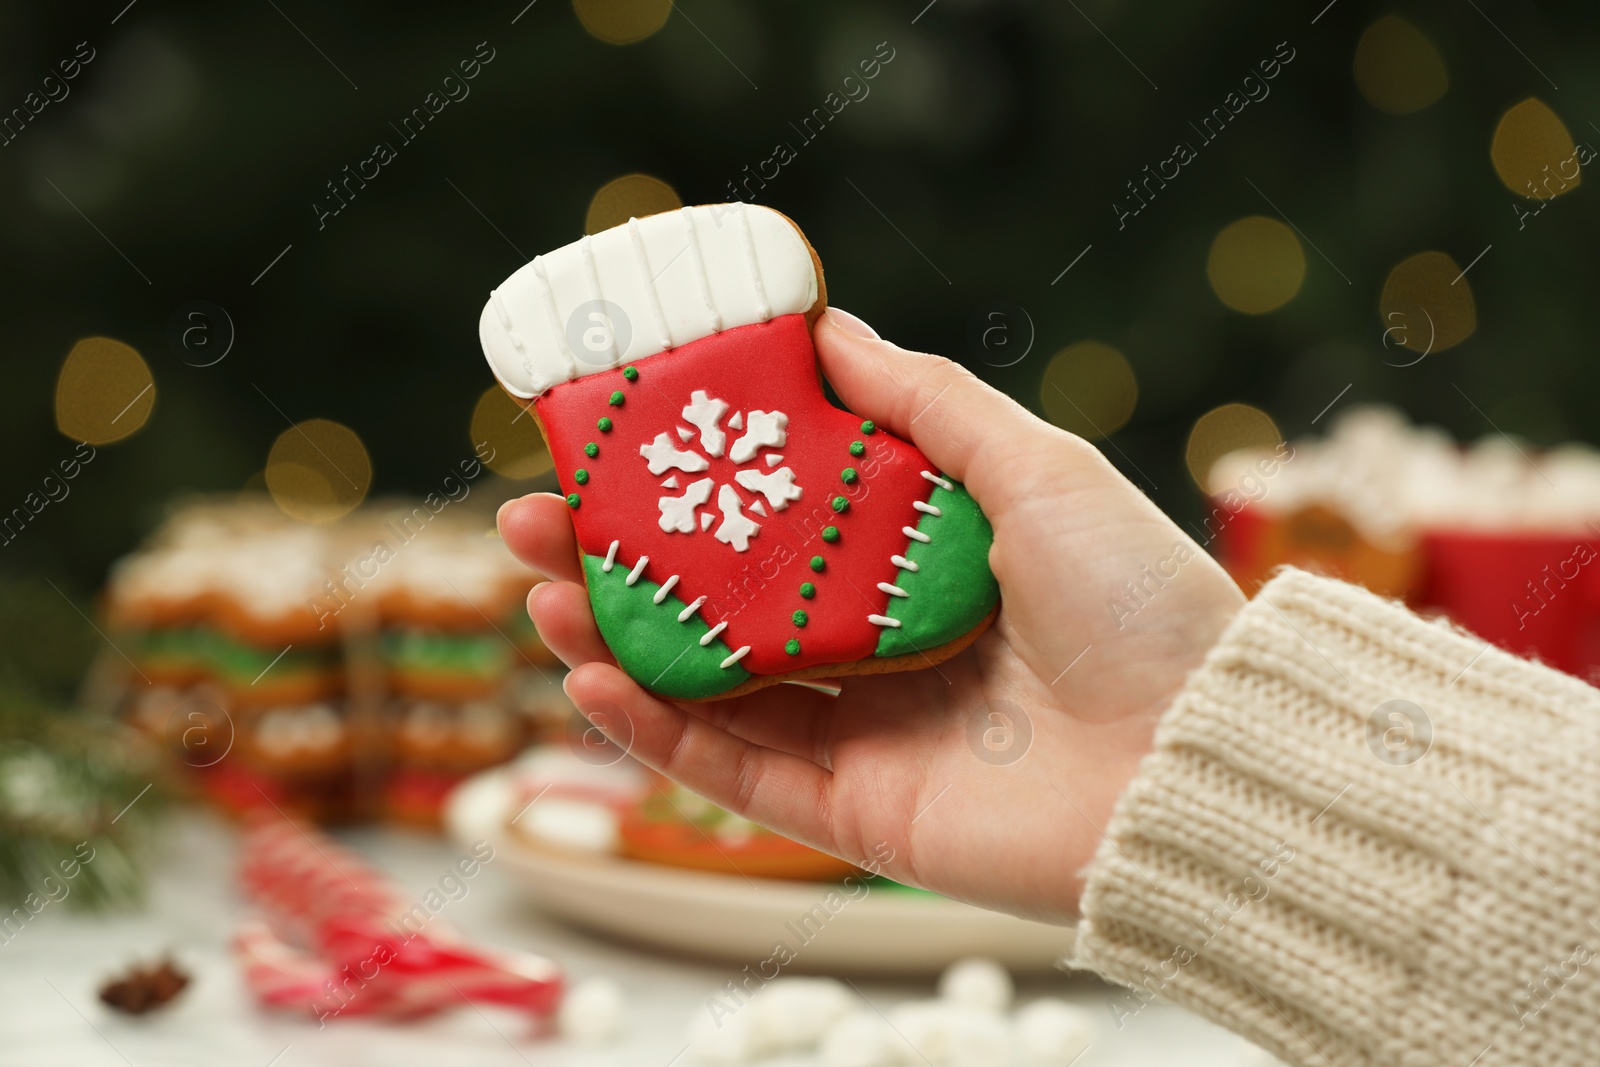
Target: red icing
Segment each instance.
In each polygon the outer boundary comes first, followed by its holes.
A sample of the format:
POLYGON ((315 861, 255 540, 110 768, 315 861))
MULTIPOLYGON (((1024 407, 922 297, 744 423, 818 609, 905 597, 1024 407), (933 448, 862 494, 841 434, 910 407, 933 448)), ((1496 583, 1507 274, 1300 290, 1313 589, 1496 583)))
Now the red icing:
POLYGON ((720 638, 731 649, 753 646, 740 665, 753 674, 781 674, 812 665, 846 663, 872 656, 881 633, 868 614, 884 614, 889 598, 878 582, 894 582, 899 570, 890 562, 908 543, 903 527, 915 527, 920 515, 912 503, 927 499, 932 485, 920 475, 930 464, 917 448, 881 431, 861 433, 861 418, 832 406, 823 395, 808 326, 799 313, 709 336, 637 363, 638 380, 629 382, 620 369, 579 378, 551 389, 536 401, 564 493, 581 497, 572 517, 584 553, 604 558, 613 540, 620 541, 615 565, 627 572, 642 555, 650 558, 641 578, 663 584, 673 574, 680 576, 670 595, 691 604, 699 595, 710 597, 698 613, 710 625, 727 620, 720 638), (726 454, 744 431, 727 428, 728 419, 751 410, 782 411, 788 416, 787 441, 781 448, 762 448, 751 462, 736 465, 726 454), (700 446, 699 434, 683 442, 678 427, 694 428, 681 417, 694 389, 726 402, 730 406, 720 425, 728 433, 725 454, 709 458, 700 446), (697 525, 693 533, 662 532, 658 498, 683 495, 690 483, 710 476, 716 483, 709 503, 697 509, 697 525), (723 518, 716 506, 719 486, 733 485, 743 503, 745 516, 761 524, 745 553, 713 538, 723 518), (733 481, 739 469, 766 473, 788 466, 803 494, 782 511, 733 481), (675 448, 705 456, 711 466, 702 473, 674 469, 652 476, 639 448, 665 431, 675 448), (861 439, 868 451, 861 458, 849 455, 848 444, 861 439), (842 536, 835 543, 823 541, 821 530, 829 524, 842 536), (830 501, 841 495, 850 501, 848 511, 836 513, 830 501), (816 585, 816 596, 804 600, 798 591, 806 581, 816 585), (818 554, 827 561, 826 569, 814 573, 808 562, 818 554), (861 477, 848 486, 840 474, 852 466, 861 477), (698 514, 716 515, 709 530, 698 526, 698 514), (805 610, 807 626, 795 627, 792 613, 805 610), (786 641, 800 640, 800 655, 788 655, 786 641), (579 485, 573 475, 580 467, 589 473, 587 484, 579 485), (757 515, 749 506, 760 498, 769 514, 757 515), (596 458, 584 455, 587 441, 600 446, 596 458), (614 420, 611 432, 596 428, 601 417, 614 420), (679 488, 665 490, 660 483, 675 475, 679 488), (619 390, 626 400, 620 407, 608 403, 619 390), (765 456, 779 452, 782 462, 768 466, 765 456))

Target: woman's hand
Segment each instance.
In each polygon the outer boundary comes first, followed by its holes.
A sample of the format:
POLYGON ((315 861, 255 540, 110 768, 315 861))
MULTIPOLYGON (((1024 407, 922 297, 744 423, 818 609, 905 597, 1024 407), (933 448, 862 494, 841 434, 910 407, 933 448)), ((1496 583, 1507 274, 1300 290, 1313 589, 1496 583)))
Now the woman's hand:
POLYGON ((815 342, 825 375, 850 409, 917 445, 937 467, 963 482, 994 525, 990 563, 1002 590, 996 624, 960 655, 916 672, 843 677, 838 698, 796 686, 775 686, 735 699, 699 704, 672 704, 652 696, 614 665, 590 612, 566 507, 559 497, 540 493, 505 504, 498 519, 505 541, 520 559, 554 579, 532 591, 528 608, 545 642, 571 669, 565 688, 580 710, 633 756, 712 801, 822 850, 859 863, 876 863, 887 876, 979 905, 1059 922, 1073 918, 1081 882, 1117 798, 1150 747, 1156 721, 1245 600, 1219 566, 1087 442, 1047 424, 948 359, 897 349, 847 313, 830 309, 815 327, 815 342))

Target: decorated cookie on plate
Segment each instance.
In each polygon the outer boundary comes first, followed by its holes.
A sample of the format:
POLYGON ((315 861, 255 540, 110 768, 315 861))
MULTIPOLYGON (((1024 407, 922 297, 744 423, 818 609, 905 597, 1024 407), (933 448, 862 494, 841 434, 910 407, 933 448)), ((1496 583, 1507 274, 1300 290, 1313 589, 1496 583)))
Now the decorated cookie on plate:
POLYGON ((854 865, 794 841, 717 806, 662 775, 651 774, 654 787, 623 813, 618 829, 618 851, 622 855, 645 862, 757 878, 809 881, 834 881, 858 871, 854 865))
POLYGON ((968 493, 915 447, 827 401, 810 332, 827 304, 819 259, 795 224, 774 210, 737 203, 695 207, 635 220, 537 257, 494 290, 480 320, 480 342, 504 389, 527 403, 545 434, 575 528, 588 594, 601 634, 623 669, 648 689, 677 700, 730 697, 780 681, 928 667, 962 650, 994 619, 999 589, 986 564, 992 529, 968 493))

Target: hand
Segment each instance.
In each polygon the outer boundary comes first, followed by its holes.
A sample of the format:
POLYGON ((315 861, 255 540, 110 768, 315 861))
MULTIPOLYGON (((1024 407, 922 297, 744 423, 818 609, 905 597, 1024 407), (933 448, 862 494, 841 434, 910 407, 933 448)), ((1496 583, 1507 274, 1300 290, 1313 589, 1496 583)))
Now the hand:
POLYGON ((640 761, 726 808, 824 851, 860 863, 891 854, 881 873, 974 904, 1053 921, 1069 921, 1114 803, 1150 746, 1156 721, 1245 600, 1219 566, 1087 442, 1047 424, 948 359, 900 350, 845 313, 830 309, 815 327, 816 348, 826 376, 848 408, 922 448, 937 468, 964 482, 995 528, 990 563, 1002 589, 999 619, 971 647, 936 667, 907 673, 843 677, 838 698, 795 686, 773 686, 736 699, 697 704, 669 703, 650 695, 616 666, 596 627, 581 578, 574 535, 561 497, 540 493, 505 504, 498 519, 502 535, 516 556, 553 579, 530 594, 529 611, 547 645, 572 668, 565 688, 580 710, 610 709, 598 724, 640 761), (1143 584, 1136 600, 1125 586, 1143 584))

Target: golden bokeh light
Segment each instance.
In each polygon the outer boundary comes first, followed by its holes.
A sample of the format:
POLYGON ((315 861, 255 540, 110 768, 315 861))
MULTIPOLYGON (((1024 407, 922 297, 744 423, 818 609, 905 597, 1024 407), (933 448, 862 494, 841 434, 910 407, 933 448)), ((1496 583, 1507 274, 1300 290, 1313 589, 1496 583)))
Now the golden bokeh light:
POLYGON ((573 8, 583 26, 591 35, 609 44, 626 45, 646 39, 662 28, 672 11, 672 0, 573 0, 573 8))
POLYGON ((1399 115, 1414 113, 1427 107, 1442 97, 1449 87, 1448 74, 1442 59, 1430 40, 1410 22, 1389 14, 1373 23, 1361 37, 1354 54, 1353 71, 1358 89, 1369 103, 1380 110, 1399 115))
POLYGON ((143 427, 153 411, 156 393, 150 368, 135 348, 108 337, 92 337, 78 341, 63 361, 58 377, 55 396, 55 413, 58 430, 69 438, 98 446, 121 440, 143 427))
POLYGON ((1440 251, 1428 251, 1407 258, 1393 268, 1386 279, 1380 300, 1380 308, 1384 329, 1383 341, 1387 348, 1401 347, 1423 354, 1446 350, 1466 340, 1476 329, 1475 304, 1470 284, 1453 258, 1440 251))
POLYGON ((1258 408, 1242 403, 1228 403, 1213 409, 1200 417, 1191 430, 1187 441, 1185 459, 1192 478, 1203 491, 1210 491, 1209 481, 1211 470, 1218 460, 1232 452, 1244 449, 1270 451, 1277 449, 1283 442, 1282 435, 1269 415, 1258 408))
POLYGON ((1219 232, 1210 249, 1206 270, 1209 281, 1218 298, 1231 309, 1249 314, 1263 314, 1281 307, 1299 292, 1305 276, 1305 260, 1299 241, 1291 229, 1276 219, 1260 216, 1251 216, 1233 222, 1219 232))
POLYGON ((351 429, 339 423, 319 418, 300 422, 279 435, 270 450, 264 478, 267 489, 280 509, 295 519, 312 523, 325 523, 343 516, 361 503, 370 488, 372 476, 371 460, 360 438, 351 429))
POLYGON ((1511 192, 1531 199, 1544 200, 1576 188, 1580 182, 1578 149, 1562 120, 1538 98, 1530 97, 1509 109, 1499 120, 1491 145, 1491 158, 1498 176, 1511 192))
POLYGON ((622 176, 607 183, 596 192, 589 205, 585 223, 585 234, 593 234, 627 222, 630 218, 646 216, 677 209, 683 206, 681 199, 669 184, 648 175, 635 173, 622 176))
POLYGON ((470 427, 472 444, 489 468, 504 477, 521 480, 535 477, 552 469, 553 459, 533 416, 499 387, 492 386, 481 395, 473 410, 470 427))
POLYGON ((1084 340, 1065 347, 1051 359, 1042 376, 1040 390, 1041 403, 1048 418, 1058 426, 1087 439, 1093 440, 1111 435, 1127 423, 1137 405, 1138 391, 1136 376, 1123 354, 1113 346, 1094 340, 1084 340))

